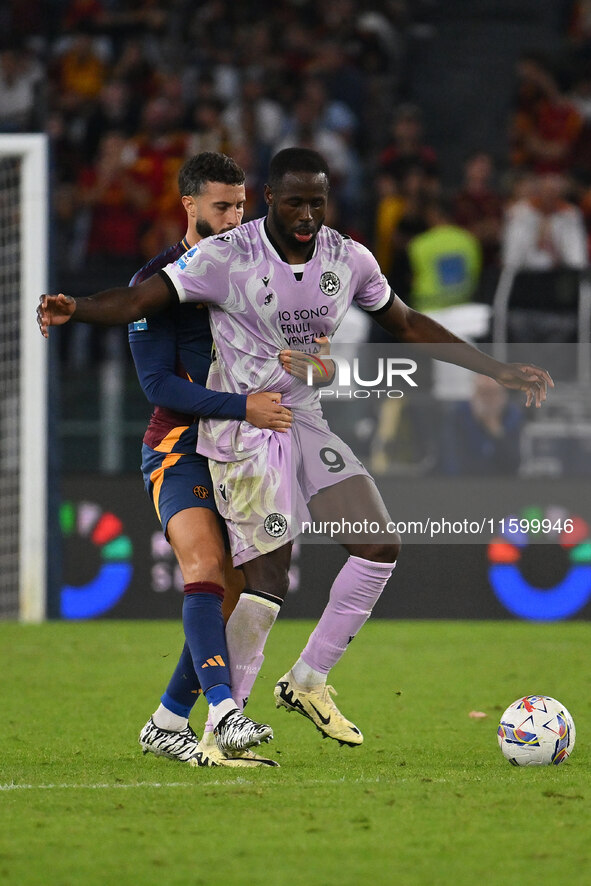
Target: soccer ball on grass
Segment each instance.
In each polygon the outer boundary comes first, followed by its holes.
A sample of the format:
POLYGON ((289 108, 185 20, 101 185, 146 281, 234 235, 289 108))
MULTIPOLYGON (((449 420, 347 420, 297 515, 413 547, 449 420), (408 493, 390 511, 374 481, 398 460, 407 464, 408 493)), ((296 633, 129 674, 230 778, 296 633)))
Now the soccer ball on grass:
POLYGON ((497 733, 498 743, 505 758, 514 766, 558 765, 569 757, 574 747, 576 734, 573 720, 567 709, 555 699, 547 696, 538 695, 520 698, 511 704, 503 713, 497 733))

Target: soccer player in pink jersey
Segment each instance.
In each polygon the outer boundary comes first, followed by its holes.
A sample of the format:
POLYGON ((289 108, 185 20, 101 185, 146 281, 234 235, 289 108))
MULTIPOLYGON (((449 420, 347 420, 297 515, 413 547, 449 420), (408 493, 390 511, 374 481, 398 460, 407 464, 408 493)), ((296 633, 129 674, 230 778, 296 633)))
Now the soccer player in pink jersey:
POLYGON ((312 350, 319 335, 332 336, 353 301, 368 313, 400 343, 443 345, 436 356, 493 378, 504 386, 526 392, 526 404, 540 406, 552 381, 547 372, 530 364, 501 363, 461 340, 428 317, 410 309, 391 290, 373 255, 362 245, 323 225, 330 183, 327 164, 318 152, 290 147, 272 158, 265 193, 268 215, 201 243, 138 287, 112 289, 78 301, 63 295, 42 297, 37 315, 41 331, 71 319, 108 325, 128 323, 178 301, 208 303, 216 354, 208 379, 209 389, 237 393, 271 390, 282 393, 282 405, 291 409, 293 424, 286 435, 234 420, 210 419, 200 423, 199 452, 208 456, 218 509, 227 522, 234 563, 243 567, 247 586, 257 595, 242 594, 236 610, 266 605, 270 618, 249 618, 251 629, 240 638, 241 671, 230 673, 234 699, 247 698, 263 659, 264 643, 287 590, 292 543, 308 514, 316 521, 340 519, 351 524, 366 519, 380 528, 375 536, 340 539, 349 556, 332 585, 325 609, 294 666, 275 684, 275 703, 308 717, 324 735, 354 747, 364 741, 361 732, 335 706, 326 677, 371 613, 394 569, 400 540, 385 530, 390 518, 375 483, 347 445, 332 433, 322 416, 318 390, 298 379, 289 350, 296 334, 303 349, 312 350))

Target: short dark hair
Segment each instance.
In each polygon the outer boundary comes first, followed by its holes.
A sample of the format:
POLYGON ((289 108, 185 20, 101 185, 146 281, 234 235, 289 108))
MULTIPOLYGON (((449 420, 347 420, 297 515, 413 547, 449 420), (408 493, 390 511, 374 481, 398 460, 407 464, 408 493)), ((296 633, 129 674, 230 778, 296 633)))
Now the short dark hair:
POLYGON ((199 195, 204 185, 210 182, 219 182, 230 185, 240 185, 245 183, 245 172, 233 159, 223 153, 215 152, 203 152, 188 159, 179 171, 178 184, 181 197, 199 195))
POLYGON ((271 160, 269 168, 268 184, 271 189, 276 189, 284 176, 289 173, 302 172, 316 174, 324 174, 329 180, 330 174, 328 165, 322 154, 307 148, 294 147, 284 149, 278 152, 271 160))

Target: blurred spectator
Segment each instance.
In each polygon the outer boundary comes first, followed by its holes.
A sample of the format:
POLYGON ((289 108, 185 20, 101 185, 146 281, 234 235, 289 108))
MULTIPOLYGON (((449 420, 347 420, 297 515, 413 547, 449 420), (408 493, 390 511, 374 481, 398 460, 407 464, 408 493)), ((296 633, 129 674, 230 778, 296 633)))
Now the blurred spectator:
POLYGON ((389 278, 392 269, 394 250, 394 239, 396 230, 405 210, 406 202, 400 188, 393 177, 389 175, 380 175, 376 181, 376 188, 377 204, 375 216, 375 227, 374 236, 375 246, 374 253, 385 276, 389 278))
POLYGON ((371 75, 389 73, 397 77, 403 54, 403 29, 407 21, 407 10, 404 1, 395 0, 388 4, 388 9, 382 11, 375 8, 370 11, 360 11, 355 22, 355 32, 352 39, 356 57, 362 70, 371 75))
POLYGON ((454 219, 458 225, 467 229, 478 239, 481 245, 484 265, 495 264, 498 258, 500 243, 500 234, 503 212, 503 199, 493 185, 494 164, 491 155, 485 151, 479 151, 470 156, 465 163, 463 183, 455 197, 454 204, 454 219))
POLYGON ((367 156, 375 157, 386 142, 393 98, 399 94, 406 69, 404 63, 404 29, 408 20, 406 0, 389 0, 379 11, 375 5, 371 10, 358 9, 354 31, 347 43, 359 69, 365 76, 365 98, 358 133, 358 148, 367 156))
POLYGON ((302 76, 308 65, 310 65, 314 49, 310 42, 310 35, 308 30, 304 25, 297 23, 292 23, 292 25, 286 32, 283 37, 283 60, 285 67, 287 78, 302 76))
POLYGON ((204 151, 221 152, 231 154, 232 150, 229 131, 224 123, 222 115, 222 103, 218 100, 213 98, 199 101, 194 107, 191 114, 189 126, 190 132, 186 150, 188 156, 200 153, 204 151))
POLYGON ((421 167, 410 167, 399 183, 391 174, 383 173, 377 178, 378 200, 375 227, 376 256, 384 273, 395 291, 405 297, 410 290, 411 280, 411 271, 407 253, 408 245, 413 238, 427 230, 425 211, 428 201, 436 195, 437 182, 427 176, 421 167))
POLYGON ((433 148, 423 143, 423 130, 421 112, 417 106, 406 104, 400 106, 395 113, 392 129, 393 140, 381 153, 378 160, 379 172, 391 175, 397 182, 401 181, 410 170, 417 167, 423 170, 426 176, 431 179, 436 179, 438 172, 438 165, 437 156, 433 148))
POLYGON ((126 158, 131 173, 137 184, 148 197, 145 212, 147 232, 142 247, 144 257, 149 258, 171 243, 182 238, 186 218, 177 198, 177 174, 190 149, 187 134, 174 125, 177 120, 177 108, 163 97, 156 97, 149 100, 143 108, 140 133, 126 145, 126 158), (166 240, 174 232, 176 236, 166 240))
POLYGON ((237 66, 235 52, 230 42, 215 48, 215 60, 210 69, 215 91, 215 97, 221 101, 224 106, 239 97, 244 69, 237 66))
POLYGON ((140 108, 137 102, 133 101, 130 89, 125 81, 113 79, 104 84, 96 102, 86 121, 83 148, 84 157, 87 162, 91 162, 95 157, 101 139, 106 132, 115 130, 129 137, 134 133, 138 125, 140 108))
POLYGON ((510 401, 507 391, 491 378, 479 375, 474 377, 472 395, 469 401, 461 402, 450 408, 442 421, 440 454, 438 467, 443 473, 453 475, 492 476, 517 474, 520 461, 520 435, 523 422, 523 413, 520 407, 510 401))
POLYGON ((550 63, 540 54, 528 53, 521 58, 518 64, 518 85, 515 106, 510 122, 511 161, 514 166, 527 167, 538 173, 565 171, 569 167, 583 124, 583 119, 575 106, 560 90, 556 75, 550 63))
POLYGON ((357 119, 362 119, 365 110, 366 90, 366 85, 364 77, 348 56, 344 43, 331 39, 314 44, 314 58, 307 66, 306 71, 307 75, 313 75, 323 81, 329 100, 341 102, 349 107, 357 119))
POLYGON ((158 97, 168 104, 168 125, 169 129, 179 132, 185 129, 186 113, 183 79, 175 73, 161 71, 158 80, 157 98, 158 97))
MULTIPOLYGON (((255 77, 265 84, 265 93, 269 95, 274 91, 275 85, 277 64, 279 60, 278 52, 279 48, 274 32, 274 25, 270 16, 262 20, 252 20, 242 47, 241 65, 247 77, 255 77)), ((234 58, 232 67, 239 86, 243 78, 234 58)), ((228 97, 228 101, 234 100, 239 92, 238 87, 228 97)))
POLYGON ((357 128, 358 130, 359 120, 347 103, 331 98, 323 81, 318 77, 310 77, 304 82, 303 94, 315 109, 318 121, 320 126, 338 134, 350 145, 355 145, 357 128))
POLYGON ((56 64, 55 88, 56 92, 54 99, 61 108, 72 111, 85 110, 98 96, 105 82, 108 69, 104 53, 93 38, 90 26, 86 24, 64 41, 58 53, 56 64))
POLYGON ((426 206, 425 214, 428 230, 409 241, 408 252, 412 276, 411 289, 411 302, 413 307, 422 312, 438 311, 470 301, 477 287, 482 263, 482 252, 479 242, 472 233, 452 223, 450 210, 442 199, 432 199, 426 206))
POLYGON ((563 267, 582 269, 588 265, 587 238, 582 214, 579 208, 566 201, 566 181, 562 175, 549 174, 530 180, 531 194, 518 200, 508 209, 502 232, 502 264, 516 269, 543 271, 563 267))
POLYGON ((428 229, 426 214, 426 207, 430 200, 438 196, 439 188, 438 182, 434 179, 427 177, 423 169, 415 168, 408 171, 401 182, 400 189, 404 199, 404 211, 394 231, 393 240, 393 254, 389 277, 388 278, 395 291, 402 293, 405 299, 411 291, 412 273, 408 253, 408 248, 411 241, 428 229))
MULTIPOLYGON (((473 299, 479 283, 482 261, 480 242, 470 232, 454 224, 448 202, 440 198, 430 200, 425 207, 427 230, 410 240, 407 251, 410 269, 410 303, 413 308, 428 314, 458 336, 467 339, 483 336, 487 332, 490 310, 488 306, 474 304, 473 299)), ((435 362, 431 370, 425 365, 424 387, 428 386, 427 375, 432 375, 433 392, 439 399, 452 399, 464 395, 467 373, 454 365, 435 362)))
POLYGON ((227 131, 231 133, 232 145, 238 145, 248 141, 269 147, 281 137, 284 121, 284 113, 280 104, 267 96, 261 74, 257 72, 250 72, 245 78, 242 84, 240 95, 226 107, 222 115, 222 119, 227 131))
POLYGON ((355 212, 359 202, 361 184, 359 159, 342 135, 327 128, 322 122, 316 101, 305 95, 296 102, 293 112, 286 124, 286 134, 272 147, 272 154, 289 147, 297 146, 310 148, 319 152, 326 158, 331 172, 331 192, 339 203, 339 213, 355 212))
MULTIPOLYGON (((68 231, 70 240, 62 242, 62 258, 60 270, 61 286, 83 296, 95 290, 123 284, 130 279, 143 259, 141 247, 147 209, 150 205, 150 191, 137 182, 131 170, 128 142, 120 132, 107 132, 100 140, 96 161, 82 169, 75 187, 63 184, 58 188, 57 205, 62 231, 68 231)), ((61 356, 71 369, 83 369, 102 356, 105 347, 117 346, 120 354, 126 353, 124 330, 93 329, 76 323, 71 330, 65 330, 60 337, 61 356)))
POLYGON ((0 132, 24 132, 39 128, 42 121, 38 117, 40 93, 43 81, 43 68, 29 51, 12 48, 4 48, 0 54, 0 132))
POLYGON ((579 272, 588 266, 587 236, 581 210, 566 200, 567 182, 564 176, 550 174, 542 176, 527 175, 518 184, 518 199, 507 209, 502 236, 502 265, 515 272, 508 297, 507 341, 532 342, 576 342, 578 335, 579 272))
POLYGON ((350 162, 346 142, 339 133, 330 130, 323 124, 316 102, 303 95, 296 103, 291 114, 286 121, 286 132, 273 147, 273 153, 294 145, 309 147, 321 152, 327 159, 331 172, 331 183, 334 176, 337 189, 350 170, 350 162))
POLYGON ((112 79, 125 83, 136 102, 142 103, 155 94, 157 85, 157 71, 153 59, 149 59, 143 42, 138 37, 127 39, 118 58, 115 62, 111 73, 112 79))
POLYGON ((498 274, 500 247, 500 237, 503 214, 503 200, 500 194, 493 186, 493 177, 494 167, 491 155, 485 151, 479 151, 469 157, 464 166, 464 181, 454 200, 453 216, 456 223, 469 231, 479 240, 482 252, 482 268, 477 297, 482 301, 490 303, 493 297, 498 274))
POLYGON ((98 263, 111 263, 115 260, 120 260, 124 266, 128 264, 131 272, 122 278, 131 277, 141 258, 141 237, 145 214, 150 205, 151 195, 148 188, 139 184, 130 169, 127 141, 121 133, 111 132, 104 135, 101 139, 95 164, 84 169, 79 179, 79 200, 81 205, 89 214, 87 253, 90 258, 98 259, 98 263))

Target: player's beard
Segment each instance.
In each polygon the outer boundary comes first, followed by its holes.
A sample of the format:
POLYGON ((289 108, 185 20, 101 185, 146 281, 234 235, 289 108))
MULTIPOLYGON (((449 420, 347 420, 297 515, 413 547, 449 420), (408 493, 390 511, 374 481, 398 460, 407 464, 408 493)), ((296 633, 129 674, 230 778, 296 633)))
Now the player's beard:
POLYGON ((226 233, 234 229, 234 225, 229 226, 218 231, 215 231, 207 221, 202 218, 198 218, 196 222, 195 227, 197 233, 201 239, 212 236, 226 233))
POLYGON ((195 227, 197 233, 201 239, 203 239, 212 236, 216 233, 208 222, 204 219, 198 218, 196 222, 195 227))

